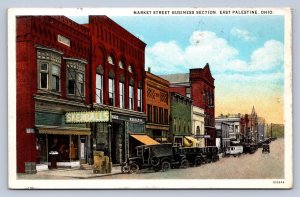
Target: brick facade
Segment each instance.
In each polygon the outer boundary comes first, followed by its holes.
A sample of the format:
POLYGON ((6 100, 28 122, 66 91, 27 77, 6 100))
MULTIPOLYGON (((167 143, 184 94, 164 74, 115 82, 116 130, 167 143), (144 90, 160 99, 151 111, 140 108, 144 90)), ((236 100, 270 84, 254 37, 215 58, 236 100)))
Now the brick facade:
POLYGON ((169 125, 170 105, 169 82, 151 73, 146 72, 145 84, 146 96, 146 111, 147 119, 146 130, 147 134, 159 142, 166 142, 171 140, 167 139, 169 135, 169 125))

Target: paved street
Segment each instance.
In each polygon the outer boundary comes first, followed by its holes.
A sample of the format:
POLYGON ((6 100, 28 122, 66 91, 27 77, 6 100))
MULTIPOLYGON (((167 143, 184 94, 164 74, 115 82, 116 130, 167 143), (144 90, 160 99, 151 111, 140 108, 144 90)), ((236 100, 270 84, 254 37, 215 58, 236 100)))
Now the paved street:
POLYGON ((270 154, 262 154, 262 149, 260 148, 253 154, 244 154, 239 157, 235 157, 223 158, 219 161, 215 163, 206 164, 199 167, 193 167, 185 169, 173 169, 167 172, 154 172, 135 174, 121 174, 119 175, 102 177, 102 179, 167 179, 174 179, 178 178, 185 179, 266 179, 271 178, 269 179, 284 178, 284 139, 278 139, 270 144, 270 154))
POLYGON ((114 175, 107 175, 105 176, 92 174, 92 170, 82 170, 76 169, 60 170, 40 172, 36 174, 19 174, 18 179, 78 179, 76 178, 85 179, 161 179, 174 179, 178 178, 183 179, 269 179, 284 178, 284 139, 277 139, 270 144, 270 154, 262 154, 260 147, 254 154, 243 154, 242 156, 238 157, 221 158, 218 162, 203 165, 199 167, 192 167, 185 169, 172 169, 167 172, 149 172, 134 174, 115 174, 120 172, 120 167, 114 167, 113 170, 114 175))

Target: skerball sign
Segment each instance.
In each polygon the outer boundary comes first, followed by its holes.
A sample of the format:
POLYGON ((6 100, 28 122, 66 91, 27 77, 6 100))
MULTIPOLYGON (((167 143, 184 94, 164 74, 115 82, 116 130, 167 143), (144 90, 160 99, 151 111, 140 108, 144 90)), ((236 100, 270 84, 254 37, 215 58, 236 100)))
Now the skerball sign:
POLYGON ((67 112, 65 115, 65 119, 66 123, 82 123, 99 122, 110 122, 111 120, 111 112, 109 111, 91 111, 89 112, 67 112))

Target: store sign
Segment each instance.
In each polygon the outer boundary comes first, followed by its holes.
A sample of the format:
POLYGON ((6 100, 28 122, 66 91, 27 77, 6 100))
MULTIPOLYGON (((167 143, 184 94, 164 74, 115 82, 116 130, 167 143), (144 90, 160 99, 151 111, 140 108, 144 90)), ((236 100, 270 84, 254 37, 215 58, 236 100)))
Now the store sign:
POLYGON ((69 47, 70 47, 70 39, 67 38, 61 35, 58 35, 58 42, 63 44, 69 47))
POLYGON ((67 112, 65 116, 65 119, 66 123, 81 123, 98 122, 110 122, 111 120, 111 112, 109 111, 91 111, 89 112, 67 112))

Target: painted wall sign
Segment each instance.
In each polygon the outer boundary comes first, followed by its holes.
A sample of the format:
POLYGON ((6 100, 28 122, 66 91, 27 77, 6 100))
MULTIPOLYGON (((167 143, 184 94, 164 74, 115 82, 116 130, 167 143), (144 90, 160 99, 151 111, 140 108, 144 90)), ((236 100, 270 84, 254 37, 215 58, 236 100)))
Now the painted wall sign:
POLYGON ((61 35, 58 35, 58 42, 63 44, 69 47, 70 47, 70 39, 67 38, 61 35))
POLYGON ((91 111, 89 112, 67 112, 65 116, 65 119, 66 123, 80 123, 97 122, 110 122, 111 116, 111 112, 109 111, 91 111))

